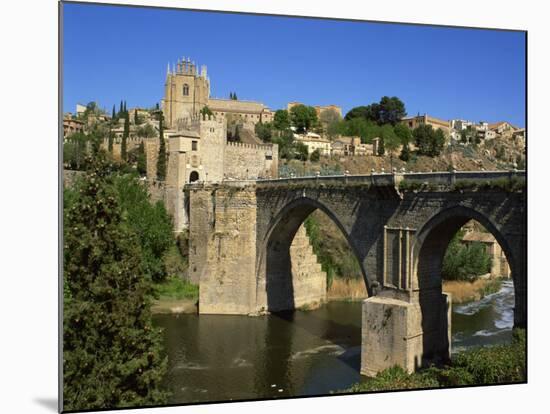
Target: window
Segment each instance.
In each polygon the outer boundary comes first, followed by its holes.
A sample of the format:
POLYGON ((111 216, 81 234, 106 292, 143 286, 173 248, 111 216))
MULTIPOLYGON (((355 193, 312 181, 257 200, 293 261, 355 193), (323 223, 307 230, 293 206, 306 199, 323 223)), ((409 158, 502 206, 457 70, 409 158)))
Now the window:
POLYGON ((197 147, 198 145, 197 141, 192 141, 192 151, 197 151, 197 147))
POLYGON ((183 87, 183 94, 184 96, 188 96, 189 94, 189 86, 188 84, 184 84, 183 87))

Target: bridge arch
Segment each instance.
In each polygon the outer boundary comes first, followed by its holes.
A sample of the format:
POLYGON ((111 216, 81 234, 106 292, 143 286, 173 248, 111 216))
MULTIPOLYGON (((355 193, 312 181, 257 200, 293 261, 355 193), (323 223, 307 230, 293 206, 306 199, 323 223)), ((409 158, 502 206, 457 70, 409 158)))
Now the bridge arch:
MULTIPOLYGON (((521 271, 518 267, 518 261, 511 247, 512 243, 507 237, 505 230, 502 226, 494 222, 492 218, 470 207, 454 206, 439 211, 426 221, 419 230, 412 248, 412 291, 417 292, 422 318, 423 344, 425 362, 432 362, 448 352, 450 340, 450 327, 448 326, 450 307, 449 299, 442 292, 442 269, 444 256, 453 236, 470 220, 475 220, 485 227, 496 239, 505 255, 509 264, 514 284, 516 307, 521 299, 521 294, 518 290, 521 271)), ((521 320, 524 316, 514 311, 515 321, 521 320)))
MULTIPOLYGON (((316 210, 320 210, 333 222, 343 235, 354 256, 359 264, 364 281, 367 281, 363 265, 357 253, 357 249, 351 241, 348 233, 337 216, 326 205, 315 199, 307 197, 302 197, 293 200, 284 206, 270 221, 258 247, 257 276, 257 303, 259 308, 268 311, 279 311, 293 309, 298 305, 294 301, 295 292, 293 286, 290 251, 290 247, 300 227, 308 217, 316 210)), ((367 283, 367 293, 372 294, 367 283)))

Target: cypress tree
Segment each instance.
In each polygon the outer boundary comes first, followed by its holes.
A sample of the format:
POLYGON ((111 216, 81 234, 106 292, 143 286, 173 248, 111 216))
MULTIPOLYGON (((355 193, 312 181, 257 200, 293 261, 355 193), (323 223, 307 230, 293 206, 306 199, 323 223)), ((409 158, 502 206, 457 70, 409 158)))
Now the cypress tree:
POLYGON ((165 180, 166 176, 167 165, 166 154, 165 142, 163 132, 163 115, 161 111, 160 115, 159 126, 159 152, 157 162, 157 178, 160 180, 165 180))
POLYGON ((73 201, 64 208, 64 280, 63 361, 63 386, 64 410, 104 409, 164 404, 168 395, 161 389, 161 382, 167 367, 167 359, 162 357, 162 337, 160 332, 152 326, 150 303, 153 289, 150 279, 143 276, 142 252, 138 238, 127 223, 114 191, 110 168, 100 154, 91 161, 91 166, 80 184, 73 201))
POLYGON ((127 112, 125 112, 125 118, 124 127, 121 146, 121 156, 122 160, 126 161, 127 159, 127 140, 129 136, 129 116, 127 112))
POLYGON ((124 99, 123 111, 126 115, 127 113, 127 109, 126 102, 124 99))
POLYGON ((410 158, 410 151, 409 144, 407 143, 403 145, 399 158, 403 161, 407 162, 410 158))
POLYGON ((108 150, 111 154, 113 150, 113 145, 114 137, 111 128, 109 128, 108 145, 108 150))
POLYGON ((138 148, 137 161, 137 170, 139 174, 143 176, 146 175, 146 159, 145 154, 144 143, 143 140, 138 148))
POLYGON ((378 154, 379 156, 383 156, 385 153, 384 137, 382 135, 379 139, 379 143, 378 154))
POLYGON ((134 121, 135 125, 138 125, 138 116, 137 109, 135 109, 134 114, 134 121))
POLYGON ((112 119, 113 121, 116 117, 115 109, 115 105, 113 105, 112 112, 112 119))
POLYGON ((118 111, 118 116, 121 116, 123 113, 123 102, 121 99, 120 103, 119 112, 118 111))

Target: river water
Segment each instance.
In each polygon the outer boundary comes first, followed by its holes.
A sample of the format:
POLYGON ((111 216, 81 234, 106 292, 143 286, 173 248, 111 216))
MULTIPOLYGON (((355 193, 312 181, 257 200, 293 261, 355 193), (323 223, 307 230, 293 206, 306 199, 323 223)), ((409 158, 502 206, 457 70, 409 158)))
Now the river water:
MULTIPOLYGON (((359 373, 361 336, 361 303, 331 302, 317 310, 259 317, 212 315, 156 315, 153 320, 157 326, 164 328, 164 340, 169 360, 169 367, 165 383, 172 393, 170 403, 180 404, 185 403, 299 396, 328 394, 332 391, 344 389, 361 380, 359 373)), ((507 342, 511 338, 514 298, 512 281, 505 281, 500 291, 476 302, 454 306, 452 318, 452 344, 453 352, 473 346, 507 342)))

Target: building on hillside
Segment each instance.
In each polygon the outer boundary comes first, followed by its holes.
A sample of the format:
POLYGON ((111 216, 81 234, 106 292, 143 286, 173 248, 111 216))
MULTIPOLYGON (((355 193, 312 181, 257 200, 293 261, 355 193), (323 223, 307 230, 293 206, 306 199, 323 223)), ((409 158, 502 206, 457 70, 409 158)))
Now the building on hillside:
POLYGON ((519 128, 517 128, 511 124, 505 121, 495 123, 491 124, 488 125, 489 130, 494 131, 498 136, 506 138, 510 138, 514 135, 512 134, 519 128))
POLYGON ((335 140, 331 143, 331 154, 337 156, 347 156, 364 155, 368 155, 373 153, 373 145, 365 144, 361 143, 361 138, 356 136, 337 136, 335 140))
POLYGON ((490 273, 492 277, 510 277, 510 268, 505 255, 501 247, 492 234, 473 230, 471 230, 466 232, 461 241, 465 244, 481 243, 485 248, 486 253, 491 257, 491 269, 490 273))
POLYGON ((85 105, 79 104, 77 102, 75 112, 77 116, 79 116, 83 115, 87 108, 85 105))
POLYGON ((415 116, 402 118, 400 122, 403 124, 407 125, 410 129, 414 129, 421 125, 431 125, 435 129, 441 129, 445 134, 448 138, 450 135, 450 122, 445 120, 439 119, 425 114, 415 116))
POLYGON ((308 132, 305 134, 294 134, 294 139, 297 141, 302 143, 307 146, 308 150, 308 154, 310 154, 316 150, 319 150, 320 154, 328 157, 331 153, 331 142, 326 138, 318 134, 312 132, 308 132))
POLYGON ((232 114, 244 122, 254 125, 259 122, 271 122, 273 118, 273 113, 268 107, 261 103, 252 101, 244 101, 228 99, 218 99, 210 97, 210 80, 207 74, 207 68, 204 64, 199 71, 196 64, 184 58, 172 67, 168 66, 165 85, 164 97, 161 102, 166 125, 171 128, 182 129, 179 125, 183 120, 198 116, 203 108, 208 107, 212 113, 218 117, 232 114))
POLYGON ((83 132, 84 130, 84 122, 76 119, 68 118, 64 118, 63 121, 63 128, 64 138, 65 138, 74 133, 83 132))
MULTIPOLYGON (((342 116, 342 108, 336 105, 332 104, 331 105, 327 105, 323 106, 317 105, 313 106, 316 112, 318 120, 319 119, 321 119, 321 114, 327 111, 332 111, 339 115, 340 119, 342 116)), ((299 102, 289 102, 287 105, 287 110, 289 111, 294 107, 300 105, 306 105, 299 102)))

